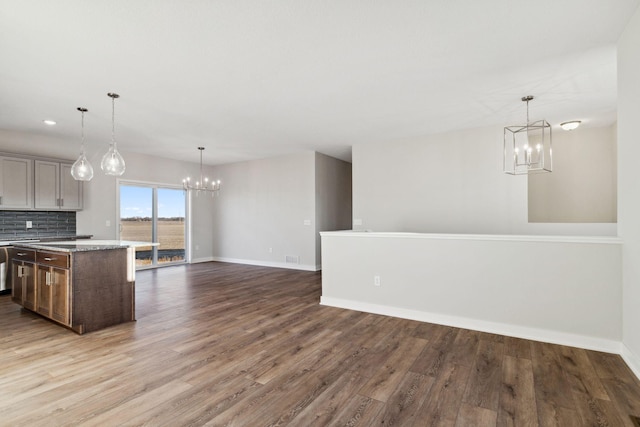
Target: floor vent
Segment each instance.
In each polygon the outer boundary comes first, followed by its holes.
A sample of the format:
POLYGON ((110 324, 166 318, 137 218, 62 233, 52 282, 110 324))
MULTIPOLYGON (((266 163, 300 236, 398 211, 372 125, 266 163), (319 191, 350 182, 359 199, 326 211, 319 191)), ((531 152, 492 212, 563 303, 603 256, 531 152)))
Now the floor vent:
POLYGON ((630 417, 632 422, 634 426, 640 427, 640 417, 635 416, 631 415, 630 417))
POLYGON ((287 255, 285 255, 285 263, 292 264, 299 264, 299 256, 287 255))

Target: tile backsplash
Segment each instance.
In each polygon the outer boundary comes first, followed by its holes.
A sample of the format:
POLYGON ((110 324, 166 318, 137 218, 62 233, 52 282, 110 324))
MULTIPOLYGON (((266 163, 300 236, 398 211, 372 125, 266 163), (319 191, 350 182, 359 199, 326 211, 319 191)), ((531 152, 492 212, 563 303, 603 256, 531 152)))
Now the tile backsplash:
POLYGON ((13 238, 33 238, 56 237, 63 237, 76 234, 76 212, 72 211, 0 211, 0 240, 9 240, 13 238), (26 221, 32 221, 32 228, 26 229, 26 221))

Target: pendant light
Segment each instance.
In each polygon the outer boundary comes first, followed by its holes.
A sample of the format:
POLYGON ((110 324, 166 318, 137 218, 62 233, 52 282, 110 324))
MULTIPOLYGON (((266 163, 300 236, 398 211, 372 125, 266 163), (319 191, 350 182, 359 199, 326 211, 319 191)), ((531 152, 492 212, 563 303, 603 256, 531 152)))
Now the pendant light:
POLYGON ((72 166, 71 170, 71 174, 74 179, 78 181, 90 181, 93 176, 93 169, 91 165, 86 157, 85 152, 84 129, 84 113, 88 111, 87 109, 82 107, 78 107, 77 110, 81 112, 81 149, 80 154, 78 158, 72 166))
POLYGON ((107 175, 120 176, 125 172, 125 162, 119 151, 118 153, 115 137, 115 99, 120 97, 115 93, 109 93, 107 94, 112 100, 112 137, 109 149, 102 159, 101 164, 101 168, 107 175))
POLYGON ((529 102, 533 100, 533 96, 529 95, 521 98, 522 102, 526 102, 526 124, 513 126, 508 126, 504 128, 503 148, 503 169, 505 173, 515 175, 539 173, 548 172, 552 172, 552 144, 551 125, 545 120, 540 120, 532 122, 529 121, 529 102))
POLYGON ((182 180, 184 190, 186 191, 195 190, 197 195, 201 191, 209 192, 213 195, 217 195, 219 191, 221 186, 221 180, 213 181, 209 182, 208 178, 204 177, 203 172, 203 163, 202 158, 205 147, 197 147, 200 152, 200 179, 194 183, 192 182, 190 176, 182 180))

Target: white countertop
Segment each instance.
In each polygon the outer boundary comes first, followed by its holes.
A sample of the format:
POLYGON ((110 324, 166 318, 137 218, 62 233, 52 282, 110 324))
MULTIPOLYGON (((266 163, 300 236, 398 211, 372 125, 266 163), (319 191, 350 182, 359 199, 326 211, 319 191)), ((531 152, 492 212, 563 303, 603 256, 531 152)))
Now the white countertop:
POLYGON ((515 235, 481 234, 456 234, 434 233, 392 232, 383 232, 345 230, 341 231, 324 231, 319 234, 324 237, 356 237, 360 238, 427 239, 452 240, 472 240, 495 241, 543 242, 574 243, 617 244, 622 244, 624 240, 615 236, 578 236, 544 235, 515 235))

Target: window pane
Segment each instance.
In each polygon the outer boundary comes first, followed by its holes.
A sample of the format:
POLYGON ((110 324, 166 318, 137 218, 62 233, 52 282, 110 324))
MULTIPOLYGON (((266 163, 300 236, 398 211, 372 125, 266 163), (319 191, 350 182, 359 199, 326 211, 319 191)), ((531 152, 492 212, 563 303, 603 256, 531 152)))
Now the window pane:
MULTIPOLYGON (((153 189, 148 187, 139 187, 124 185, 120 185, 120 213, 121 227, 120 238, 124 240, 152 242, 152 219, 153 189)), ((152 264, 153 257, 152 246, 136 248, 136 266, 148 266, 152 264)))
POLYGON ((158 264, 181 261, 185 261, 185 196, 184 190, 158 188, 158 241, 160 244, 158 248, 158 264))

